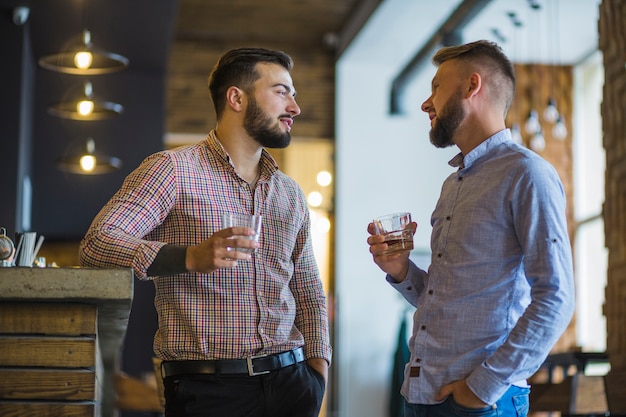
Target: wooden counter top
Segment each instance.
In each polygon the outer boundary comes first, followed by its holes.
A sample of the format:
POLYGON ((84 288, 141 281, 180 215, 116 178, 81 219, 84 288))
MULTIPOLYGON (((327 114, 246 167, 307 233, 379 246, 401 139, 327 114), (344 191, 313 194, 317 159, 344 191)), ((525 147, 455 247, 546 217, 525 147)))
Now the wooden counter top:
POLYGON ((104 370, 103 380, 102 416, 107 417, 113 415, 115 396, 113 385, 113 374, 117 357, 127 329, 133 295, 133 272, 129 269, 58 268, 39 268, 14 267, 10 268, 0 268, 0 303, 13 302, 80 303, 95 305, 97 309, 97 330, 99 350, 104 370))

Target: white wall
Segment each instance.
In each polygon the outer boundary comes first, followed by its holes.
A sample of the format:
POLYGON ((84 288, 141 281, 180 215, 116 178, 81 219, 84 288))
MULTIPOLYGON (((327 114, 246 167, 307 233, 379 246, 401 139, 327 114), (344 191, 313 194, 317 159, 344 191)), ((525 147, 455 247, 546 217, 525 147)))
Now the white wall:
POLYGON ((602 142, 602 124, 600 108, 602 100, 602 89, 604 82, 604 72, 601 53, 597 52, 575 68, 574 76, 575 89, 574 116, 574 128, 575 134, 573 144, 574 160, 575 220, 583 223, 577 228, 575 242, 575 269, 577 294, 576 325, 577 343, 583 350, 603 352, 606 348, 606 320, 603 314, 604 295, 606 284, 606 273, 608 266, 608 251, 604 244, 604 223, 601 217, 588 222, 588 219, 601 215, 604 198, 605 153, 602 142))
MULTIPOLYGON (((347 52, 337 66, 337 83, 336 180, 335 265, 337 334, 333 365, 338 376, 339 408, 338 417, 386 417, 393 355, 401 316, 409 305, 386 283, 384 273, 373 263, 366 241, 368 224, 375 216, 398 211, 410 211, 419 225, 415 238, 415 253, 429 252, 430 219, 443 179, 454 171, 447 163, 458 151, 454 149, 435 149, 428 140, 429 122, 427 115, 420 110, 420 106, 430 93, 430 82, 436 68, 429 64, 425 66, 424 76, 414 82, 407 96, 408 115, 390 116, 388 110, 390 82, 423 39, 406 40, 381 45, 383 49, 364 58, 347 52)), ((383 35, 393 37, 392 31, 413 23, 403 23, 400 16, 412 14, 405 8, 375 41, 380 42, 383 35)), ((390 13, 389 7, 403 3, 395 1, 383 2, 373 20, 382 19, 381 14, 390 13)), ((372 51, 371 35, 366 31, 361 40, 372 51)), ((440 13, 447 14, 445 7, 440 13)))
MULTIPOLYGON (((408 304, 386 283, 383 272, 373 263, 366 241, 368 224, 374 216, 399 211, 410 211, 418 226, 414 240, 416 252, 429 252, 430 217, 444 178, 453 171, 446 162, 457 152, 453 149, 437 150, 431 145, 428 137, 429 123, 426 115, 407 117, 387 117, 388 86, 381 77, 381 68, 346 65, 339 68, 337 85, 341 86, 338 98, 338 111, 342 116, 338 125, 336 149, 336 273, 337 328, 338 332, 335 360, 338 367, 341 416, 385 416, 392 356, 395 348, 397 330, 402 312, 408 304)), ((428 94, 429 89, 424 91, 424 99, 428 94)))

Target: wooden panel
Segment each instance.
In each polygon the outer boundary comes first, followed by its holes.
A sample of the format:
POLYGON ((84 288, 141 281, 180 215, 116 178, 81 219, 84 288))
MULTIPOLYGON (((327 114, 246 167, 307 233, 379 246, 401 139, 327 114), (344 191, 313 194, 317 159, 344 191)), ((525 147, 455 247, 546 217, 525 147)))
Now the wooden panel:
POLYGON ((282 41, 288 40, 299 45, 298 48, 311 45, 318 45, 322 43, 322 36, 326 33, 339 33, 349 14, 358 4, 359 0, 305 0, 293 1, 271 0, 239 0, 235 3, 231 0, 181 0, 178 11, 176 30, 177 36, 201 38, 208 44, 237 39, 254 45, 261 40, 282 41))
MULTIPOLYGON (((604 313, 606 317, 607 335, 607 351, 609 355, 612 372, 626 373, 626 215, 626 137, 626 73, 625 66, 626 24, 626 3, 622 0, 603 0, 600 5, 599 28, 599 46, 602 52, 605 78, 601 107, 604 145, 606 152, 605 200, 603 207, 605 227, 605 243, 609 253, 608 262, 607 285, 605 291, 604 313)), ((624 385, 615 387, 615 400, 622 398, 621 412, 626 413, 626 402, 624 392, 624 385)), ((614 408, 609 404, 613 413, 614 408)))
POLYGON ((54 337, 24 337, 0 336, 0 366, 30 366, 59 367, 94 367, 96 355, 96 339, 91 337, 76 337, 72 338, 54 337))
POLYGON ((0 368, 0 399, 25 400, 35 399, 42 400, 96 400, 95 385, 95 370, 71 369, 31 369, 9 368, 0 368))
POLYGON ((559 383, 552 384, 548 383, 532 383, 530 398, 530 412, 536 412, 545 411, 581 415, 605 415, 608 411, 607 401, 605 393, 605 384, 602 376, 590 376, 579 373, 572 376, 569 376, 559 383))
POLYGON ((97 307, 93 305, 82 304, 34 303, 0 303, 0 333, 25 334, 70 335, 96 335, 97 307))
POLYGON ((94 403, 90 402, 85 402, 68 404, 50 403, 7 402, 5 401, 0 401, 0 416, 5 417, 23 417, 27 416, 32 417, 92 417, 97 415, 94 403))
POLYGON ((557 384, 539 383, 533 383, 531 387, 530 396, 530 413, 544 411, 568 413, 570 412, 572 396, 572 378, 568 377, 562 382, 557 384))
POLYGON ((616 371, 611 370, 604 378, 605 382, 605 386, 608 408, 612 415, 626 415, 626 395, 624 395, 624 387, 626 387, 626 372, 616 371))
POLYGON ((608 409, 603 376, 598 376, 580 374, 576 375, 577 382, 574 402, 574 408, 573 412, 579 415, 607 415, 608 409))
MULTIPOLYGON (((234 41, 218 44, 202 41, 176 40, 169 58, 167 86, 167 110, 166 131, 173 133, 206 133, 215 126, 216 120, 207 85, 208 76, 219 56, 230 49, 250 45, 234 41)), ((283 50, 291 55, 294 61, 292 76, 297 93, 297 101, 301 109, 301 114, 295 118, 291 134, 295 141, 301 138, 334 138, 335 84, 335 66, 334 55, 329 51, 320 47, 303 50, 282 44, 258 44, 254 46, 283 50)))

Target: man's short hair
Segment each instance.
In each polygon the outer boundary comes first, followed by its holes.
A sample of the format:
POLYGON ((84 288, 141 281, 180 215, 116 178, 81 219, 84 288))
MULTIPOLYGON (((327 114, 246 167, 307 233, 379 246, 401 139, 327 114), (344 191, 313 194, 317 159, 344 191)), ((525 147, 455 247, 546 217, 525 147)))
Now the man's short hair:
POLYGON ((486 81, 491 84, 492 88, 500 93, 506 114, 511 104, 514 96, 516 79, 513 66, 508 58, 496 43, 484 40, 481 40, 457 46, 452 46, 441 48, 432 58, 433 63, 438 66, 447 61, 455 59, 481 69, 486 81))
POLYGON ((246 92, 251 92, 253 88, 254 83, 260 76, 256 68, 257 63, 268 63, 280 65, 289 71, 293 68, 293 61, 289 55, 281 51, 276 51, 260 48, 238 48, 230 51, 221 56, 211 72, 208 82, 210 93, 218 120, 223 112, 226 100, 226 91, 232 86, 236 86, 246 92))

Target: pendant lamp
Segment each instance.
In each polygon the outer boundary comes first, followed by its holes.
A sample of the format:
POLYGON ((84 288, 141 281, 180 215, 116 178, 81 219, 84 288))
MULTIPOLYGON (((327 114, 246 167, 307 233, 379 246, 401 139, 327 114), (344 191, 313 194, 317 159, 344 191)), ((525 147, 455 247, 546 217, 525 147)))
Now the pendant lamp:
POLYGON ((123 112, 123 106, 117 103, 100 100, 96 98, 93 92, 93 86, 91 82, 85 81, 81 94, 69 101, 65 101, 53 104, 48 108, 48 112, 55 116, 75 120, 81 120, 86 121, 107 119, 117 116, 123 112))
POLYGON ((113 172, 121 168, 122 162, 119 158, 95 152, 95 140, 91 137, 86 140, 86 148, 84 152, 60 158, 57 163, 58 168, 69 173, 88 175, 102 174, 113 172))
POLYGON ((82 33, 81 40, 76 42, 70 42, 70 47, 66 50, 53 54, 44 56, 38 60, 40 66, 46 69, 62 73, 78 75, 94 75, 105 74, 122 70, 128 66, 129 60, 124 56, 98 48, 91 42, 91 32, 85 28, 82 33))

